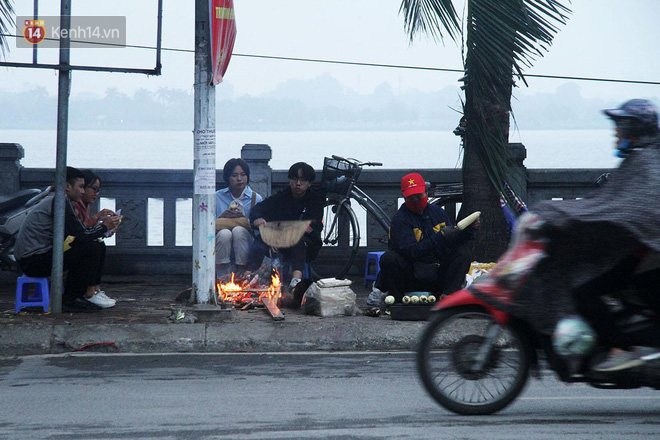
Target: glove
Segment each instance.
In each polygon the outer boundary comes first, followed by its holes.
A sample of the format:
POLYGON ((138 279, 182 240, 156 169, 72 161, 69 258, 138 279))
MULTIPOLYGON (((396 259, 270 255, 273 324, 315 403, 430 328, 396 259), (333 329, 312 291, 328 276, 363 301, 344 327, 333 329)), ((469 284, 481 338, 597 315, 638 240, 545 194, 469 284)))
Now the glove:
POLYGON ((457 228, 452 227, 442 228, 441 233, 443 234, 444 240, 447 245, 451 247, 456 247, 469 239, 472 235, 471 228, 468 228, 464 230, 460 230, 457 228))

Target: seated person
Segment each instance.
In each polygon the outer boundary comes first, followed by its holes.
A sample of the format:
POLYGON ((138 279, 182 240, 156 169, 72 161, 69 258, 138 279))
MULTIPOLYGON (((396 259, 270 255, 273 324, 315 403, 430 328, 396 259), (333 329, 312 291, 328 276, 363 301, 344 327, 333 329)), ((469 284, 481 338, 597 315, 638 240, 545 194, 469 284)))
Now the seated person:
MULTIPOLYGON (((97 175, 90 170, 83 170, 84 180, 84 192, 79 200, 71 202, 76 215, 86 227, 90 228, 96 226, 101 220, 111 216, 116 216, 112 210, 104 209, 91 216, 89 214, 89 207, 95 203, 100 192, 101 180, 97 175)), ((90 297, 86 297, 89 301, 103 308, 109 308, 116 305, 116 301, 106 295, 105 291, 101 289, 101 277, 106 255, 106 247, 103 241, 99 239, 100 250, 101 254, 100 259, 100 266, 94 286, 94 294, 90 297)), ((114 235, 115 230, 111 231, 114 235)))
POLYGON ((245 225, 239 225, 229 222, 229 226, 223 226, 221 222, 216 222, 215 248, 216 256, 216 273, 219 277, 231 271, 231 255, 233 250, 235 271, 242 272, 247 268, 249 251, 254 239, 248 220, 252 207, 263 200, 261 195, 255 192, 249 187, 250 171, 249 166, 243 159, 235 158, 227 161, 223 169, 223 178, 228 187, 216 192, 216 218, 224 217, 228 218, 243 218, 245 225))
MULTIPOLYGON (((250 215, 251 223, 256 229, 270 221, 299 220, 312 220, 301 240, 292 247, 278 250, 283 256, 286 262, 290 263, 292 271, 289 287, 292 289, 301 281, 306 262, 310 262, 317 256, 322 244, 321 237, 323 212, 325 204, 325 195, 311 189, 311 183, 315 180, 316 174, 311 166, 303 162, 299 162, 292 165, 288 171, 289 187, 271 196, 255 206, 250 215)), ((249 270, 255 270, 259 268, 270 248, 258 235, 250 251, 249 270)), ((286 279, 289 274, 281 274, 282 278, 286 279)))
MULTIPOLYGON (((67 166, 66 179, 65 219, 64 235, 74 237, 70 249, 64 251, 63 269, 68 271, 62 301, 62 311, 67 312, 94 312, 102 308, 84 298, 93 296, 96 282, 102 269, 101 260, 101 248, 98 240, 109 230, 115 229, 121 221, 118 216, 112 216, 88 229, 76 216, 71 202, 79 201, 84 191, 84 176, 80 170, 67 166)), ((32 209, 26 218, 17 236, 14 253, 19 266, 26 275, 33 277, 47 277, 51 275, 53 248, 54 222, 54 208, 55 198, 53 194, 46 197, 32 209)))
POLYGON ((381 256, 379 276, 375 284, 376 288, 394 297, 399 303, 406 292, 425 291, 448 294, 460 289, 471 264, 470 240, 479 224, 479 219, 463 231, 456 229, 444 209, 439 206, 428 204, 428 195, 425 182, 420 174, 412 173, 402 177, 401 186, 405 201, 394 217, 391 223, 389 249, 381 256))

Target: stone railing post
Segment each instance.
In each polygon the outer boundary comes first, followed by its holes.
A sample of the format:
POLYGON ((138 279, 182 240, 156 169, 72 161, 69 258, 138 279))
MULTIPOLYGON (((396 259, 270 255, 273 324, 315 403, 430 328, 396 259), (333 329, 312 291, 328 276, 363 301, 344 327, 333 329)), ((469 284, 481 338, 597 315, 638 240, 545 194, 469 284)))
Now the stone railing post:
POLYGON ((527 169, 523 163, 526 158, 526 147, 521 143, 509 143, 509 148, 511 171, 512 176, 508 182, 518 197, 522 199, 526 203, 528 203, 528 192, 527 188, 528 184, 527 179, 527 169))
POLYGON ((271 193, 272 171, 269 162, 272 157, 272 151, 270 146, 266 144, 245 144, 241 150, 241 158, 247 162, 250 168, 250 187, 258 193, 264 198, 268 197, 271 193))
POLYGON ((20 163, 21 160, 24 156, 24 149, 20 144, 14 143, 0 143, 0 177, 0 195, 6 195, 19 191, 20 187, 20 171, 22 167, 20 163))

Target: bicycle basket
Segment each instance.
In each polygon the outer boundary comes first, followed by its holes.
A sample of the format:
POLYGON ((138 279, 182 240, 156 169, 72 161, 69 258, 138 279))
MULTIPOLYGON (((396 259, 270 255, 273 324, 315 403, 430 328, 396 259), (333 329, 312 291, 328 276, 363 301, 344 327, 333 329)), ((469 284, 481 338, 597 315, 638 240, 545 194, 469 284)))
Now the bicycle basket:
POLYGON ((350 178, 357 178, 361 170, 362 169, 346 161, 325 157, 322 173, 322 183, 324 188, 337 192, 341 192, 345 190, 349 184, 350 178))

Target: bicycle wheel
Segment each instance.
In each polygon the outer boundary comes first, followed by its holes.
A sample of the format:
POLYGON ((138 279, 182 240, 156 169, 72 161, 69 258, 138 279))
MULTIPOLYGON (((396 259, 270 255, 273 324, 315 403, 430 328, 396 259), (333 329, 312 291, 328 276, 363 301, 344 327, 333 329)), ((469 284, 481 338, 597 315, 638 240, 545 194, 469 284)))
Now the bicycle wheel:
POLYGON ((450 411, 465 415, 480 415, 491 414, 506 407, 519 395, 527 381, 529 373, 529 356, 525 340, 512 327, 505 327, 497 339, 483 367, 475 367, 474 363, 484 340, 487 329, 494 323, 492 316, 480 307, 469 306, 439 312, 431 320, 424 330, 417 354, 417 367, 425 388, 436 401, 450 411))
POLYGON ((317 259, 324 269, 314 269, 315 274, 320 278, 333 278, 341 279, 345 277, 349 271, 357 253, 359 244, 359 226, 354 212, 349 204, 340 204, 339 200, 328 199, 324 211, 323 228, 321 236, 323 244, 317 259))

